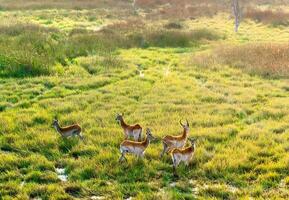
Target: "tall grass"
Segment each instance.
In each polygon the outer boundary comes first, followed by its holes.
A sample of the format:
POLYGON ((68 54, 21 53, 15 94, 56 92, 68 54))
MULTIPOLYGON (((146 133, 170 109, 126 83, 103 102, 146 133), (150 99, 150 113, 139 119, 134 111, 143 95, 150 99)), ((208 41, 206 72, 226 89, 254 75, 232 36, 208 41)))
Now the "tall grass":
POLYGON ((280 44, 268 43, 262 44, 252 43, 248 44, 239 46, 221 46, 215 49, 208 55, 200 55, 195 57, 194 61, 197 65, 205 67, 215 67, 219 65, 228 65, 234 67, 239 68, 251 74, 255 74, 270 78, 289 78, 289 44, 280 44))
POLYGON ((56 34, 60 34, 54 29, 49 29, 41 27, 34 25, 21 25, 17 24, 12 26, 0 26, 0 33, 1 36, 0 41, 0 76, 14 76, 18 77, 28 75, 35 75, 48 74, 50 71, 50 67, 54 64, 56 60, 61 60, 61 53, 58 53, 61 51, 58 46, 58 42, 53 38, 56 34))
POLYGON ((217 40, 221 38, 218 34, 213 31, 206 29, 197 29, 199 30, 187 31, 165 30, 155 31, 146 33, 145 38, 145 39, 149 46, 164 47, 187 47, 194 46, 199 44, 201 40, 217 40))
POLYGON ((281 9, 277 10, 271 10, 267 9, 263 10, 254 8, 252 7, 248 7, 250 8, 247 8, 244 14, 244 17, 247 18, 252 19, 258 22, 275 25, 275 26, 279 25, 283 25, 288 26, 289 24, 289 12, 287 12, 281 9))
POLYGON ((222 4, 217 2, 213 2, 211 0, 210 2, 206 2, 198 3, 192 2, 187 4, 183 3, 177 3, 164 6, 157 9, 152 12, 147 13, 147 18, 150 19, 189 19, 194 19, 200 17, 206 16, 207 17, 211 17, 215 15, 220 12, 224 12, 228 11, 228 8, 227 3, 222 4))
POLYGON ((134 25, 138 22, 126 22, 128 23, 117 24, 109 26, 102 30, 97 32, 74 29, 67 35, 54 28, 46 28, 38 25, 30 24, 17 24, 9 26, 0 26, 0 76, 5 77, 9 76, 16 77, 44 75, 49 75, 55 72, 54 66, 58 63, 65 65, 75 58, 90 55, 98 55, 102 57, 108 56, 105 62, 99 63, 111 63, 113 52, 119 48, 142 48, 151 46, 158 47, 186 47, 195 46, 204 40, 218 40, 220 37, 217 33, 204 29, 189 31, 178 30, 156 29, 151 30, 134 25))

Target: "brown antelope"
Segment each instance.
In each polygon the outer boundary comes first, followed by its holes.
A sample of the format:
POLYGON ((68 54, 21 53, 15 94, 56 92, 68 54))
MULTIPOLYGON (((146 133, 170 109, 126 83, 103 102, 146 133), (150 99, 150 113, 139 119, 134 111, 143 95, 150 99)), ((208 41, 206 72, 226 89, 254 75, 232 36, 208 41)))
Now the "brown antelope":
POLYGON ((195 152, 196 148, 195 144, 196 140, 197 139, 189 139, 190 143, 191 141, 191 146, 186 148, 180 149, 181 148, 176 148, 171 151, 171 155, 173 163, 174 174, 177 175, 176 171, 176 167, 183 161, 184 162, 186 166, 188 166, 195 152))
POLYGON ((183 128, 184 129, 182 134, 177 136, 173 136, 169 135, 165 136, 162 140, 163 146, 163 150, 161 154, 161 157, 163 157, 164 153, 169 153, 172 149, 177 148, 181 148, 185 145, 187 138, 189 130, 189 124, 187 120, 186 121, 186 125, 182 124, 181 120, 180 119, 180 123, 183 128))
POLYGON ((66 127, 60 127, 59 123, 57 119, 54 119, 52 125, 61 136, 65 138, 72 136, 79 136, 81 140, 82 138, 83 140, 83 137, 81 133, 81 128, 78 124, 74 124, 66 127))
POLYGON ((145 140, 141 142, 128 140, 124 140, 121 144, 120 147, 121 157, 119 158, 119 162, 125 159, 126 161, 125 154, 129 153, 134 154, 139 158, 139 157, 143 157, 146 149, 150 143, 151 140, 155 139, 152 134, 149 128, 147 129, 146 130, 146 136, 145 140))
POLYGON ((123 114, 121 115, 122 114, 117 114, 116 119, 116 121, 118 121, 122 127, 124 131, 125 136, 125 140, 126 140, 130 137, 133 137, 135 141, 140 141, 141 139, 142 128, 139 124, 133 125, 129 125, 125 123, 123 118, 123 114))

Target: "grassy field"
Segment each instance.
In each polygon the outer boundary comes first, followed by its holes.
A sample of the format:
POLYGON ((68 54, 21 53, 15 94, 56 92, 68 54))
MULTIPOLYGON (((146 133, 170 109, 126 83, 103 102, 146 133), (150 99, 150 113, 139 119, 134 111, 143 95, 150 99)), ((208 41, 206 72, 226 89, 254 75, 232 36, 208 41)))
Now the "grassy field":
POLYGON ((266 19, 264 23, 247 18, 242 21, 239 33, 234 33, 233 22, 228 13, 219 13, 213 16, 197 16, 193 19, 179 20, 150 19, 145 17, 156 12, 139 9, 136 14, 131 9, 115 12, 115 8, 105 9, 93 1, 80 5, 77 0, 74 7, 62 1, 57 5, 48 3, 43 5, 30 1, 21 9, 11 2, 1 0, 0 27, 0 199, 191 199, 289 199, 289 78, 289 30, 288 23, 272 24, 266 19), (190 137, 198 138, 196 153, 190 166, 179 165, 179 179, 173 176, 171 157, 158 158, 162 149, 161 138, 168 134, 174 135, 181 132, 180 120, 188 119, 190 126, 190 137), (115 120, 116 113, 124 113, 124 118, 129 124, 138 123, 145 128, 151 128, 153 135, 157 137, 148 148, 144 159, 139 160, 132 156, 128 156, 128 162, 119 164, 119 145, 124 137, 121 127, 115 120), (63 139, 50 125, 56 116, 62 126, 78 122, 83 128, 84 141, 74 138, 63 139), (60 180, 59 174, 67 176, 67 180, 60 180), (96 6, 91 9, 87 9, 91 3, 96 6))

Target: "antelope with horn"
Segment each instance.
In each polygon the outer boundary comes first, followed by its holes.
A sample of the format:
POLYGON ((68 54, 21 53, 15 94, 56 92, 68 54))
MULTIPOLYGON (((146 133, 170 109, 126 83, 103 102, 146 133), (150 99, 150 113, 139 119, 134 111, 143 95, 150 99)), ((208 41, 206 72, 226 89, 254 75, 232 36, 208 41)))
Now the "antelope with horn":
POLYGON ((80 126, 78 124, 74 124, 69 126, 63 127, 60 126, 58 120, 56 119, 54 119, 52 125, 61 136, 65 138, 72 136, 77 136, 81 139, 83 140, 83 135, 82 137, 81 130, 82 130, 80 126))
POLYGON ((180 149, 181 148, 176 148, 171 151, 171 155, 173 163, 173 166, 174 174, 177 175, 176 168, 180 163, 180 162, 184 162, 187 167, 192 159, 196 149, 195 143, 196 141, 196 139, 191 138, 187 139, 191 142, 191 146, 186 148, 180 149))
POLYGON ((162 140, 163 146, 163 150, 161 154, 161 157, 163 157, 164 153, 168 153, 175 148, 181 148, 185 145, 188 135, 189 129, 189 125, 188 120, 186 120, 186 124, 182 124, 181 120, 180 119, 180 124, 183 128, 183 133, 181 135, 173 136, 169 135, 165 136, 162 140))
POLYGON ((120 148, 121 157, 119 158, 119 162, 123 161, 124 159, 127 161, 125 154, 129 153, 134 154, 139 158, 140 157, 142 158, 144 155, 145 151, 149 144, 150 144, 151 140, 155 139, 155 138, 152 134, 150 129, 148 127, 146 130, 146 137, 144 141, 139 142, 137 141, 125 140, 121 143, 120 148))
POLYGON ((120 124, 124 131, 125 136, 125 140, 126 140, 130 137, 133 137, 134 139, 134 141, 140 141, 141 139, 142 128, 139 124, 131 125, 126 124, 123 118, 123 114, 117 114, 116 119, 120 124))

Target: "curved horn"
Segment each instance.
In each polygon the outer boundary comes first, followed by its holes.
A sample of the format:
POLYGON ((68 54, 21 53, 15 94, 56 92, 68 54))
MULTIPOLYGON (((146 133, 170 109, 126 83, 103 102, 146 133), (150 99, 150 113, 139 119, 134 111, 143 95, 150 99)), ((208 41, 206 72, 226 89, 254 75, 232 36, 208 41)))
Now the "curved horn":
POLYGON ((187 126, 189 126, 188 120, 186 119, 187 126))
POLYGON ((179 122, 181 126, 184 126, 181 121, 181 119, 179 122))

